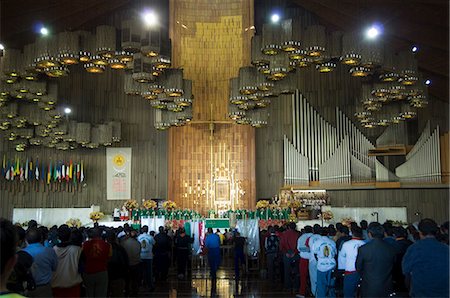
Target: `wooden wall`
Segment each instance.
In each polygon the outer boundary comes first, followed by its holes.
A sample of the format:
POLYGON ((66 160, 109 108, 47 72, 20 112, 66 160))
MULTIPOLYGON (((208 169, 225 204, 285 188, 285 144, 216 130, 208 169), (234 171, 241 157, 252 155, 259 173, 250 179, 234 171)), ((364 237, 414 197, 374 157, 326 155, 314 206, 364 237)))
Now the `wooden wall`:
POLYGON ((407 214, 408 222, 414 222, 419 220, 419 217, 414 214, 420 211, 422 218, 432 218, 440 224, 449 220, 449 188, 430 188, 426 189, 414 188, 406 189, 401 189, 375 189, 353 190, 329 190, 328 192, 330 195, 332 205, 338 207, 407 207, 407 214))
MULTIPOLYGON (((131 196, 139 201, 145 198, 167 198, 167 132, 156 131, 153 126, 153 116, 154 112, 147 101, 141 98, 128 96, 123 93, 123 71, 108 70, 103 74, 89 74, 83 70, 79 66, 75 66, 68 77, 59 79, 59 92, 60 104, 70 106, 72 110, 71 119, 96 123, 100 123, 112 120, 116 120, 122 122, 122 141, 113 146, 132 148, 132 167, 131 196)), ((0 193, 0 216, 11 217, 13 207, 88 207, 92 205, 100 205, 102 211, 109 213, 114 207, 123 205, 123 201, 106 201, 106 152, 105 147, 97 149, 80 149, 64 152, 53 149, 38 147, 28 149, 24 152, 19 154, 10 148, 10 144, 2 137, 0 141, 0 153, 3 159, 3 153, 9 158, 20 157, 23 161, 28 157, 46 162, 63 160, 84 161, 85 183, 79 192, 38 192, 28 189, 17 192, 4 190, 4 181, 0 193)))
POLYGON ((253 208, 255 200, 255 156, 254 129, 250 127, 243 127, 232 123, 227 116, 229 89, 229 79, 238 75, 239 67, 250 64, 250 42, 253 31, 248 29, 253 23, 253 0, 171 0, 171 31, 173 58, 174 65, 183 68, 185 77, 193 81, 193 92, 195 99, 193 105, 193 121, 187 126, 170 130, 169 155, 169 198, 173 199, 183 208, 194 208, 203 213, 216 207, 207 192, 200 191, 205 187, 209 188, 218 176, 216 169, 228 168, 228 173, 219 174, 239 182, 244 192, 243 196, 235 206, 239 208, 253 208), (200 194, 188 192, 189 187, 199 188, 200 194))

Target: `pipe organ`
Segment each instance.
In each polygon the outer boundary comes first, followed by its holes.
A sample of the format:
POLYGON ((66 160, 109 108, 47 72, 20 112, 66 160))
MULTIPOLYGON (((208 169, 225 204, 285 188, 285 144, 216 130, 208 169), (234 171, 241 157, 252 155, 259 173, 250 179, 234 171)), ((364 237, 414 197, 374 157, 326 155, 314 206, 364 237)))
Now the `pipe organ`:
POLYGON ((319 165, 319 179, 321 184, 351 184, 350 154, 350 146, 349 137, 345 136, 343 140, 340 143, 338 147, 328 160, 319 165))
POLYGON ((382 164, 380 161, 376 160, 375 160, 376 180, 378 182, 388 182, 397 181, 399 180, 398 177, 382 164))
POLYGON ((309 163, 308 158, 301 154, 289 140, 285 135, 284 138, 284 163, 285 167, 284 182, 285 185, 309 185, 309 174, 308 167, 309 163))
POLYGON ((349 148, 353 162, 352 163, 352 181, 365 182, 372 179, 375 173, 375 156, 368 156, 369 150, 374 148, 374 146, 370 141, 356 126, 343 112, 336 107, 337 131, 338 131, 339 139, 343 139, 347 134, 349 137, 349 148))
POLYGON ((336 108, 336 127, 324 119, 307 101, 298 89, 292 97, 292 143, 284 136, 284 185, 307 185, 309 181, 319 181, 324 184, 348 184, 352 182, 363 182, 372 181, 375 174, 375 157, 368 157, 368 151, 375 147, 343 112, 336 108))
POLYGON ((440 150, 439 127, 438 125, 431 134, 430 124, 429 121, 419 139, 411 151, 406 156, 406 162, 397 167, 395 171, 401 182, 422 182, 441 183, 441 171, 440 150))

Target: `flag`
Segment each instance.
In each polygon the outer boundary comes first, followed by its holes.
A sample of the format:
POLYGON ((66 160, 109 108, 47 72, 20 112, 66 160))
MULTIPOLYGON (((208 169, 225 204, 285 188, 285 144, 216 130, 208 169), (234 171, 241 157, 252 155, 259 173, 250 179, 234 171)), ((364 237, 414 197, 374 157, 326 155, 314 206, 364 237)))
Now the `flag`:
POLYGON ((27 157, 25 168, 24 174, 24 178, 27 182, 28 181, 29 167, 29 161, 27 157))
POLYGON ((43 162, 41 165, 41 173, 40 171, 39 175, 42 181, 44 181, 44 184, 47 177, 45 171, 45 166, 43 162))
POLYGON ((56 168, 56 173, 55 180, 61 181, 61 165, 58 161, 56 168))
POLYGON ((68 182, 70 179, 70 168, 68 163, 66 166, 66 181, 68 182))
POLYGON ((57 162, 55 162, 52 174, 53 181, 56 181, 58 177, 57 164, 57 162))
POLYGON ((10 180, 14 180, 15 176, 14 162, 14 160, 10 166, 10 180))
POLYGON ((76 177, 77 181, 80 181, 80 173, 81 175, 80 170, 80 164, 78 163, 76 167, 77 168, 76 171, 76 177))
POLYGON ((24 181, 24 170, 23 165, 22 165, 19 170, 19 175, 20 181, 24 181))
POLYGON ((8 159, 7 168, 5 175, 6 180, 10 180, 11 178, 11 169, 10 162, 8 159))
POLYGON ((33 180, 34 171, 33 170, 33 164, 32 160, 30 160, 29 167, 29 171, 28 178, 29 180, 33 180))
POLYGON ((3 159, 2 167, 1 172, 1 176, 4 177, 6 173, 6 157, 4 154, 3 159))
POLYGON ((16 157, 16 162, 14 171, 14 175, 16 176, 20 175, 20 162, 18 157, 16 157))
POLYGON ((73 177, 73 164, 71 159, 70 161, 70 163, 69 168, 70 166, 69 173, 69 179, 72 179, 73 177))
POLYGON ((83 165, 83 161, 81 161, 81 167, 80 178, 80 182, 83 182, 84 180, 84 172, 83 165))
POLYGON ((50 161, 47 174, 47 184, 50 184, 51 178, 52 166, 52 162, 50 161))
POLYGON ((65 163, 62 163, 61 168, 61 176, 62 180, 65 180, 66 178, 66 174, 65 163))
POLYGON ((35 179, 38 180, 39 180, 39 173, 40 175, 39 171, 39 167, 38 160, 36 162, 35 168, 35 172, 34 176, 35 174, 35 179))

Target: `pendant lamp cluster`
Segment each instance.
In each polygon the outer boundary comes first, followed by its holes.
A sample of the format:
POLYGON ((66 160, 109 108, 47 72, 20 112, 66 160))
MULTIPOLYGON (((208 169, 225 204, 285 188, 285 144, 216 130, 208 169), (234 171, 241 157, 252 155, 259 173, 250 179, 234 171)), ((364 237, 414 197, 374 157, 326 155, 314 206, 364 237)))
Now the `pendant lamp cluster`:
POLYGON ((241 124, 248 124, 258 127, 267 124, 267 114, 263 108, 270 104, 270 100, 281 94, 291 93, 296 89, 295 72, 305 67, 314 67, 319 73, 330 73, 338 67, 346 67, 350 75, 354 77, 367 77, 372 86, 366 91, 367 87, 364 87, 362 98, 358 100, 356 117, 364 122, 365 127, 385 126, 401 119, 408 119, 414 117, 416 108, 421 108, 426 106, 428 102, 426 89, 423 85, 417 69, 417 62, 412 52, 395 53, 385 46, 381 40, 370 40, 358 32, 344 33, 340 31, 328 32, 324 26, 313 24, 306 19, 296 18, 273 23, 267 23, 262 26, 262 35, 255 35, 252 39, 251 54, 252 66, 242 67, 239 72, 239 77, 230 80, 229 117, 241 124), (387 112, 388 103, 401 101, 398 119, 391 106, 387 112), (381 112, 375 118, 371 118, 372 112, 381 112), (386 119, 387 115, 393 113, 391 118, 386 119), (388 90, 385 92, 377 92, 377 90, 388 90), (261 122, 260 114, 265 116, 261 122))
POLYGON ((66 117, 61 107, 57 105, 58 101, 58 86, 56 82, 36 81, 21 81, 11 84, 0 82, 0 130, 4 131, 5 136, 17 151, 24 151, 27 147, 40 145, 61 150, 75 149, 79 147, 94 148, 101 146, 108 146, 121 140, 121 123, 116 121, 94 125, 90 123, 71 120, 66 117))

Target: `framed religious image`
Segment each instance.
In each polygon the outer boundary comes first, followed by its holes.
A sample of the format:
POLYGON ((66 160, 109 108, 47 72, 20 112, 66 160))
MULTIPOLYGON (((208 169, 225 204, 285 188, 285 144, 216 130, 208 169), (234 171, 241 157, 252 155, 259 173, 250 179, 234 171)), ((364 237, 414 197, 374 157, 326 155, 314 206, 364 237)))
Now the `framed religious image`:
POLYGON ((229 180, 215 180, 215 201, 230 201, 230 184, 229 180))

